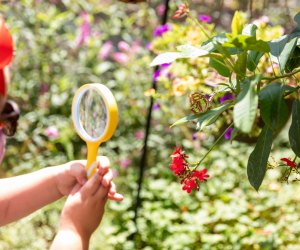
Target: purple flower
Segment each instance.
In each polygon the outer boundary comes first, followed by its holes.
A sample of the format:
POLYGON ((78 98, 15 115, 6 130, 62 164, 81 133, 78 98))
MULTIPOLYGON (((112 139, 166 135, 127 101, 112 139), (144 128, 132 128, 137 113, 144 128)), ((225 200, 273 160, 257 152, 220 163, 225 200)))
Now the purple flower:
POLYGON ((219 99, 220 103, 223 103, 228 100, 232 100, 234 97, 234 95, 232 93, 228 92, 226 93, 219 99))
POLYGON ((230 140, 233 128, 232 129, 231 127, 227 129, 224 135, 224 137, 226 140, 230 140))
POLYGON ((161 36, 166 32, 170 30, 171 26, 170 24, 165 24, 160 26, 159 26, 154 30, 153 35, 154 37, 158 37, 161 36))
POLYGON ((198 134, 197 133, 193 133, 192 137, 193 141, 197 140, 198 138, 198 134))
POLYGON ((163 69, 167 68, 172 64, 170 63, 164 63, 166 64, 162 64, 159 66, 163 69))
POLYGON ((198 17, 199 21, 207 23, 210 23, 212 21, 212 17, 208 15, 199 15, 198 17))
POLYGON ((91 27, 89 19, 89 17, 88 13, 84 12, 81 15, 82 19, 83 17, 83 22, 81 26, 80 27, 80 32, 76 40, 76 47, 80 46, 85 43, 86 43, 89 37, 90 37, 91 31, 91 27))
POLYGON ((154 103, 152 108, 153 110, 157 110, 160 109, 160 104, 158 103, 154 103))
POLYGON ((159 69, 157 69, 153 74, 152 76, 154 81, 156 82, 157 81, 159 76, 160 76, 161 70, 159 69))

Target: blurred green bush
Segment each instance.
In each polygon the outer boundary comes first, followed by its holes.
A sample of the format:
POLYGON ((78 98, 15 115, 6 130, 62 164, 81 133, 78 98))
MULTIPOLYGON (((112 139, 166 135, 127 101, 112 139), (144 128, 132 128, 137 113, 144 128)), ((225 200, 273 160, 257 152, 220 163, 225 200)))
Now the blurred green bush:
MULTIPOLYGON (((152 70, 149 65, 154 56, 147 50, 147 45, 153 38, 153 30, 159 25, 162 6, 160 1, 153 1, 149 4, 129 5, 114 1, 66 1, 54 0, 45 2, 41 1, 19 0, 0 5, 0 12, 6 19, 15 40, 15 56, 12 68, 13 76, 9 91, 10 96, 20 104, 22 114, 16 136, 8 140, 7 150, 0 172, 1 178, 33 171, 51 165, 61 164, 69 160, 85 158, 87 148, 74 131, 70 115, 73 94, 80 85, 90 82, 101 82, 111 88, 118 102, 120 111, 120 122, 114 137, 102 146, 99 153, 110 157, 116 175, 115 182, 126 198, 122 203, 109 202, 103 223, 92 239, 91 249, 296 249, 300 247, 299 236, 300 231, 298 202, 299 184, 288 185, 279 183, 279 170, 270 170, 259 194, 248 185, 245 168, 246 157, 251 150, 242 144, 224 144, 215 150, 204 163, 209 169, 210 178, 206 186, 197 193, 189 195, 182 191, 168 167, 170 161, 169 156, 174 146, 181 144, 187 149, 202 155, 209 147, 213 140, 204 134, 199 135, 197 140, 192 140, 194 128, 190 127, 169 129, 169 125, 184 115, 189 108, 187 96, 166 96, 157 94, 156 102, 160 108, 154 110, 149 141, 149 151, 146 175, 142 192, 143 204, 137 222, 139 233, 133 223, 133 210, 141 149, 143 145, 144 127, 149 101, 147 94, 152 82, 152 70)), ((0 229, 0 249, 47 249, 55 234, 63 199, 17 222, 0 229)), ((220 18, 221 10, 205 1, 200 3, 195 9, 200 12, 212 13, 217 24, 221 18, 223 26, 239 1, 233 1, 231 6, 223 6, 224 13, 220 18)), ((273 154, 277 159, 284 155, 287 139, 284 135, 279 137, 273 154)), ((278 23, 282 24, 286 15, 280 11, 278 23)), ((173 12, 180 1, 175 1, 170 4, 173 12)), ((190 156, 195 159, 200 158, 196 155, 190 156)))

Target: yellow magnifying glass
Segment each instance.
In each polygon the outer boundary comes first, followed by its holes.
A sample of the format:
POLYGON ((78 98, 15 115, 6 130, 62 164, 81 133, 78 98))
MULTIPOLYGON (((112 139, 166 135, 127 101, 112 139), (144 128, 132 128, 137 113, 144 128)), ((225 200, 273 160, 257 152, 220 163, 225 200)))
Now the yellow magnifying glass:
POLYGON ((72 117, 74 126, 78 134, 87 144, 87 163, 86 167, 87 173, 87 177, 89 178, 96 172, 96 164, 95 164, 99 146, 104 142, 110 139, 114 133, 118 122, 118 111, 117 104, 113 95, 109 89, 105 85, 98 83, 91 83, 84 85, 77 90, 74 96, 72 106, 72 117))

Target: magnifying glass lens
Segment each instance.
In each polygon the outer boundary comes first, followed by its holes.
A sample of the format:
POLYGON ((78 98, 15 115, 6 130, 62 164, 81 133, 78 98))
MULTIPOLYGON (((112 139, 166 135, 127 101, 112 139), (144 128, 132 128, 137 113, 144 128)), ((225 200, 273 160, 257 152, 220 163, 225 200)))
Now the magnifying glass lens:
POLYGON ((101 95, 97 91, 93 89, 88 89, 83 95, 80 101, 79 108, 79 119, 80 125, 87 134, 94 139, 98 138, 102 136, 106 128, 107 122, 108 117, 107 110, 105 103, 101 95))

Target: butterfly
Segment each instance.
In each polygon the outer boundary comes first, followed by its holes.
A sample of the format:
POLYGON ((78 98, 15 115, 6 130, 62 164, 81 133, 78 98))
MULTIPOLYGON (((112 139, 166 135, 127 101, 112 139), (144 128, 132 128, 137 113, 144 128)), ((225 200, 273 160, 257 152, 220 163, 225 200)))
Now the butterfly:
POLYGON ((127 3, 131 3, 135 4, 138 3, 145 2, 148 0, 119 0, 119 1, 127 3))
POLYGON ((190 105, 191 111, 195 114, 201 113, 206 111, 210 108, 211 104, 211 99, 209 96, 201 94, 200 92, 195 92, 191 94, 190 94, 189 98, 190 102, 190 105))

